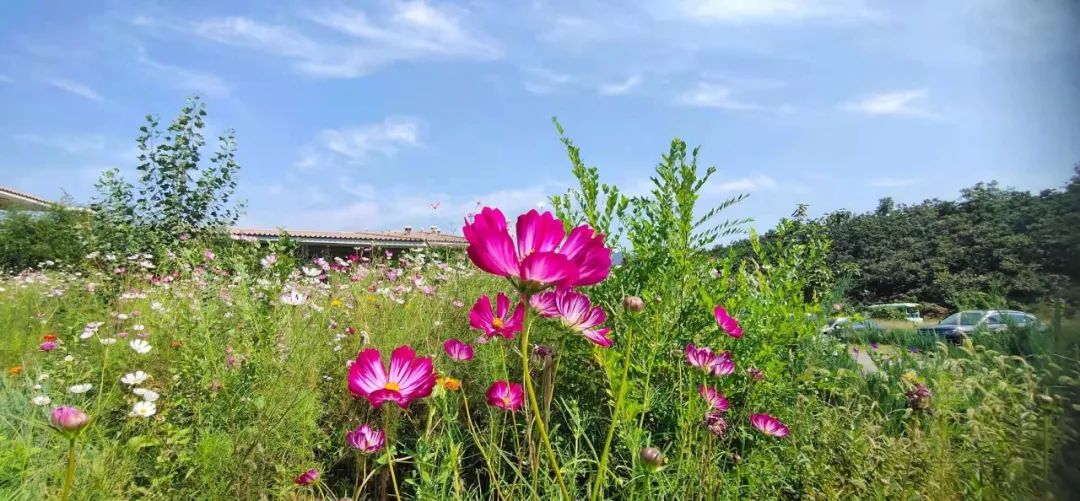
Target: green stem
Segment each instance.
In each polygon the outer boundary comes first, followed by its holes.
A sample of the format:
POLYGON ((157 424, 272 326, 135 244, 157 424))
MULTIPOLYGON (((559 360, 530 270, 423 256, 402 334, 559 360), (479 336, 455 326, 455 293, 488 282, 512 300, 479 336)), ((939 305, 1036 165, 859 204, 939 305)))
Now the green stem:
POLYGON ((610 448, 622 409, 623 402, 627 388, 632 346, 632 328, 627 327, 627 342, 623 356, 622 365, 623 363, 621 379, 617 393, 612 416, 602 452, 596 479, 594 483, 592 499, 594 501, 600 499, 601 493, 605 479, 606 469, 610 452, 610 448))
POLYGON ((402 500, 399 490, 394 467, 394 443, 392 438, 391 417, 392 409, 389 408, 384 414, 384 426, 387 436, 388 466, 396 501, 402 500))
POLYGON ((505 499, 502 494, 499 486, 499 482, 496 477, 495 472, 490 459, 481 443, 478 433, 476 432, 468 405, 468 401, 466 392, 463 388, 461 393, 467 420, 467 427, 476 445, 477 449, 480 453, 486 464, 488 469, 490 480, 495 489, 499 499, 505 499))
POLYGON ((69 442, 69 448, 67 458, 67 465, 63 489, 61 497, 61 501, 67 501, 69 498, 72 490, 76 468, 75 445, 76 441, 73 437, 69 442))
POLYGON ((523 323, 528 326, 521 334, 521 352, 523 377, 528 396, 529 404, 534 416, 540 435, 553 469, 555 477, 559 485, 563 499, 569 501, 573 499, 570 495, 561 474, 559 465, 550 441, 546 425, 542 417, 529 369, 529 347, 528 340, 531 327, 528 322, 530 298, 528 294, 523 294, 525 317, 523 323))

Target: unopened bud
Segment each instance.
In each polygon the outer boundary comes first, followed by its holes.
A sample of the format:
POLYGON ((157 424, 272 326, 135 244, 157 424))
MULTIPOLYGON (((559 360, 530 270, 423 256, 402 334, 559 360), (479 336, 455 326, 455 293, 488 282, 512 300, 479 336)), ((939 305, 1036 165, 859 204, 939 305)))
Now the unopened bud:
POLYGON ((635 313, 641 312, 645 308, 645 304, 643 300, 639 297, 635 296, 627 296, 623 302, 623 307, 628 311, 635 313))
POLYGON ((646 447, 641 450, 640 455, 640 460, 646 467, 652 471, 658 471, 666 465, 668 460, 660 450, 654 447, 646 447))
POLYGON ((53 409, 50 417, 50 421, 53 426, 62 431, 73 432, 80 430, 88 423, 89 419, 85 413, 77 408, 69 406, 61 406, 53 409))

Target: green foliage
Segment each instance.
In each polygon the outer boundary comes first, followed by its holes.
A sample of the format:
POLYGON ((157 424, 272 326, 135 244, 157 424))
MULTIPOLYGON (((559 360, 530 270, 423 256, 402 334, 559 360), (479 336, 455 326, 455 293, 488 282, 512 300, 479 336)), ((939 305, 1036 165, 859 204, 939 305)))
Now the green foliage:
POLYGON ((88 221, 88 214, 80 210, 62 205, 57 205, 44 212, 20 211, 0 211, 0 271, 20 271, 27 268, 35 268, 47 262, 73 265, 78 264, 87 251, 88 221))
POLYGON ((153 249, 161 245, 173 245, 182 235, 195 236, 206 233, 221 232, 236 221, 242 207, 232 201, 239 167, 235 160, 236 144, 233 131, 229 130, 218 138, 218 149, 209 157, 209 165, 204 162, 205 105, 196 97, 192 97, 165 131, 161 131, 157 117, 148 114, 136 140, 139 149, 138 184, 134 186, 124 180, 116 169, 104 173, 97 183, 98 193, 92 207, 97 218, 94 227, 100 249, 129 252, 153 249))

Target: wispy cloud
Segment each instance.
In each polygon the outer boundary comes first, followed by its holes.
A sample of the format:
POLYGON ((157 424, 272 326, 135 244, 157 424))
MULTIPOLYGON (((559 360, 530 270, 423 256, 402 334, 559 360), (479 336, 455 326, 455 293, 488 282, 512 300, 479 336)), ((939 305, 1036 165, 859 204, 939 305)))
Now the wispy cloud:
POLYGON ((213 74, 166 64, 151 58, 140 48, 137 59, 139 63, 168 84, 181 89, 197 92, 208 96, 221 97, 230 94, 230 87, 224 80, 213 74))
POLYGON ((13 139, 20 142, 48 148, 61 150, 70 153, 82 153, 105 150, 106 145, 106 140, 103 136, 97 135, 43 135, 31 133, 14 134, 13 139))
POLYGON ((450 7, 438 8, 421 1, 391 3, 388 8, 373 16, 369 12, 340 5, 336 7, 308 12, 304 17, 332 33, 320 32, 317 38, 284 26, 267 24, 245 17, 227 17, 204 20, 195 25, 194 32, 201 37, 221 43, 258 50, 290 59, 299 71, 313 76, 331 78, 353 78, 363 76, 394 62, 425 59, 451 59, 490 60, 501 56, 501 49, 491 40, 465 24, 466 11, 450 7))
POLYGON ((610 96, 623 95, 628 93, 641 84, 642 80, 641 75, 635 74, 623 81, 603 84, 599 87, 598 91, 601 95, 610 96))
POLYGON ((869 186, 873 187, 890 188, 894 188, 910 186, 915 184, 915 180, 908 178, 877 178, 868 182, 869 186))
POLYGON ((51 78, 43 80, 45 84, 66 92, 88 99, 101 102, 105 99, 92 89, 84 84, 70 80, 58 78, 51 78))
POLYGON ((734 179, 720 180, 714 177, 703 189, 704 193, 715 194, 724 194, 736 192, 749 192, 772 188, 776 186, 776 181, 767 175, 761 174, 734 179))
POLYGON ((759 110, 761 106, 743 101, 734 96, 732 89, 728 87, 708 82, 699 82, 696 87, 677 96, 676 103, 686 106, 713 108, 731 110, 759 110))
POLYGON ((365 162, 376 156, 392 157, 403 147, 416 147, 420 145, 420 134, 421 124, 416 118, 386 118, 383 122, 361 126, 336 129, 324 129, 318 135, 313 146, 305 147, 301 152, 301 157, 296 166, 302 168, 311 168, 336 159, 342 159, 349 163, 358 164, 365 162))
POLYGON ((526 67, 521 69, 525 77, 524 82, 524 86, 527 91, 534 94, 546 94, 554 92, 576 83, 577 79, 570 75, 554 71, 541 67, 526 67))
POLYGON ((899 115, 922 116, 934 116, 934 114, 922 107, 928 96, 928 89, 915 89, 909 90, 892 91, 868 95, 844 104, 843 109, 851 112, 874 115, 899 115))
POLYGON ((742 23, 767 22, 790 22, 812 20, 847 22, 880 18, 881 14, 871 8, 862 0, 680 0, 675 5, 674 11, 679 15, 693 20, 705 22, 742 23))

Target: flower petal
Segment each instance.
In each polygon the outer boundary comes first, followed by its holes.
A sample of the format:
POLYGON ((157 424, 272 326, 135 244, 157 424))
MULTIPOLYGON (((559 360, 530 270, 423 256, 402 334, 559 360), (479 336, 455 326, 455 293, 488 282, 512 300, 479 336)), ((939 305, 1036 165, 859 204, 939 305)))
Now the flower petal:
POLYGON ((557 219, 549 212, 539 213, 534 209, 519 216, 516 223, 517 245, 518 258, 523 259, 535 252, 554 252, 563 239, 565 232, 562 222, 557 219))

